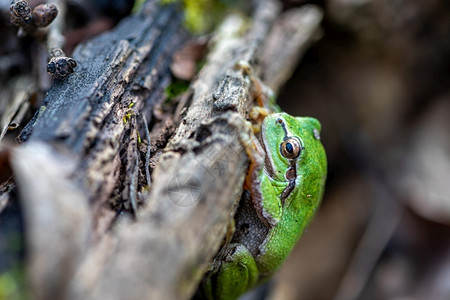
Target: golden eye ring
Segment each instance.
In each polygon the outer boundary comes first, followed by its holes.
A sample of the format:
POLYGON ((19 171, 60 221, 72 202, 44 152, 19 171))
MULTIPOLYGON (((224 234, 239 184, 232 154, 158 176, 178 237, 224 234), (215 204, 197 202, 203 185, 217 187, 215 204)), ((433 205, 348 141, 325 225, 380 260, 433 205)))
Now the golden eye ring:
POLYGON ((280 151, 283 157, 287 158, 288 159, 294 159, 300 156, 301 152, 303 149, 301 144, 298 138, 294 137, 290 137, 283 141, 283 142, 280 146, 280 151))

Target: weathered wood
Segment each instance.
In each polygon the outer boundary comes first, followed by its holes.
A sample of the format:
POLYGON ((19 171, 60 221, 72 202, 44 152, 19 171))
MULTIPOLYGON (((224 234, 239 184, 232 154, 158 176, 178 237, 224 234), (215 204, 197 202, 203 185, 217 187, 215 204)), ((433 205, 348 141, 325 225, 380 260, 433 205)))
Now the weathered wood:
POLYGON ((171 80, 169 67, 172 55, 187 36, 181 25, 182 13, 173 6, 161 7, 151 0, 141 14, 128 17, 112 31, 79 46, 72 55, 79 62, 76 72, 62 81, 56 81, 46 95, 43 104, 34 118, 23 131, 20 138, 26 145, 26 150, 19 150, 14 155, 13 169, 26 219, 27 249, 28 253, 27 264, 31 293, 38 299, 64 299, 66 287, 87 246, 85 238, 94 240, 110 227, 115 212, 108 208, 110 198, 114 196, 124 201, 136 198, 136 176, 130 180, 128 169, 146 169, 141 160, 136 159, 142 154, 138 148, 138 132, 143 115, 151 121, 153 106, 165 99, 164 90, 171 80), (80 215, 85 202, 92 206, 82 217, 74 220, 72 209, 80 215), (135 187, 131 192, 123 192, 131 186, 135 187), (105 220, 104 214, 110 215, 105 220))
POLYGON ((192 296, 202 276, 219 247, 228 225, 234 214, 241 193, 247 166, 247 158, 241 141, 248 132, 244 124, 245 108, 252 99, 249 81, 243 71, 233 67, 238 60, 258 61, 261 46, 279 12, 275 1, 261 1, 257 9, 251 29, 247 34, 240 34, 245 21, 234 15, 224 23, 216 38, 216 44, 198 78, 192 86, 193 94, 189 109, 161 158, 153 176, 154 180, 148 206, 144 208, 135 224, 118 228, 117 235, 103 239, 79 273, 74 284, 72 299, 80 298, 95 299, 102 297, 110 299, 187 299, 192 296), (101 270, 96 278, 88 277, 91 270, 101 270))
MULTIPOLYGON (((247 167, 247 159, 242 141, 248 140, 248 129, 244 122, 252 103, 252 90, 248 76, 234 65, 241 60, 252 63, 258 76, 270 63, 286 65, 282 58, 259 66, 272 26, 281 19, 277 2, 272 0, 258 1, 250 28, 241 17, 231 16, 215 34, 211 52, 204 67, 191 87, 191 97, 176 111, 181 111, 181 122, 152 175, 151 192, 149 196, 143 189, 148 183, 148 146, 139 143, 139 126, 145 116, 154 129, 149 135, 161 137, 152 141, 152 157, 158 147, 164 146, 173 126, 169 118, 164 126, 152 120, 155 105, 163 99, 163 89, 170 81, 168 68, 172 54, 185 36, 180 28, 180 15, 171 7, 160 8, 151 1, 141 15, 129 17, 114 30, 78 47, 73 54, 79 65, 77 71, 63 81, 56 82, 46 96, 43 106, 23 132, 20 139, 28 144, 24 155, 16 154, 15 170, 24 205, 44 195, 48 202, 63 201, 60 193, 68 193, 75 186, 84 191, 80 201, 90 203, 91 209, 85 223, 76 226, 91 228, 91 247, 74 253, 71 266, 84 255, 84 262, 76 269, 70 268, 68 276, 76 275, 70 279, 65 276, 58 277, 50 284, 44 276, 32 275, 32 287, 44 286, 38 298, 89 299, 187 299, 194 293, 199 281, 219 247, 238 204, 247 167), (51 174, 41 172, 43 192, 37 187, 28 191, 26 183, 31 178, 24 167, 26 163, 39 161, 30 150, 34 147, 42 149, 35 154, 46 153, 44 161, 52 165, 51 174), (130 224, 124 217, 108 234, 104 234, 111 224, 115 212, 105 206, 112 198, 117 198, 120 205, 130 200, 131 209, 136 212, 136 221, 130 224), (45 182, 59 175, 60 185, 70 187, 63 192, 59 189, 51 189, 45 182), (147 205, 140 211, 136 204, 143 196, 147 205), (157 127, 163 129, 155 133, 157 127)), ((59 240, 67 223, 61 221, 59 229, 48 228, 43 222, 44 218, 30 218, 36 231, 45 229, 44 243, 33 239, 31 249, 44 249, 43 245, 59 240)), ((64 219, 68 213, 63 203, 52 203, 48 209, 53 216, 64 219)), ((31 269, 31 274, 48 274, 52 269, 57 273, 61 271, 57 266, 50 264, 31 269)), ((50 250, 51 255, 41 259, 65 260, 66 255, 50 250)), ((84 239, 78 237, 67 244, 77 249, 84 239)), ((44 256, 46 251, 37 251, 32 257, 44 256)), ((140 138, 146 140, 146 133, 142 130, 140 138)))
POLYGON ((55 82, 45 97, 44 102, 34 120, 25 128, 20 137, 22 141, 42 141, 47 143, 63 145, 78 156, 78 166, 74 175, 75 179, 81 181, 96 209, 94 215, 107 202, 117 185, 121 167, 126 169, 128 164, 135 164, 131 161, 122 161, 125 156, 123 152, 131 151, 133 157, 139 157, 137 132, 139 128, 137 120, 138 113, 151 120, 153 106, 164 99, 164 89, 170 81, 169 65, 172 54, 185 38, 181 25, 182 15, 171 6, 162 8, 151 1, 142 14, 127 18, 114 30, 77 47, 73 54, 78 64, 76 72, 64 80, 55 82))

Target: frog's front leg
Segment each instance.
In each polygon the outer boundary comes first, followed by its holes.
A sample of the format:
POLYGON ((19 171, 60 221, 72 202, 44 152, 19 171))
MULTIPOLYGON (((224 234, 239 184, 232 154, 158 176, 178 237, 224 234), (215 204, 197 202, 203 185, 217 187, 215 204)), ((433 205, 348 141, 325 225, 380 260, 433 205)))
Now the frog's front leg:
POLYGON ((219 268, 216 273, 206 279, 203 284, 203 290, 207 298, 217 300, 230 300, 235 299, 251 288, 256 285, 259 276, 259 272, 254 258, 247 248, 241 244, 236 243, 228 245, 224 259, 223 259, 219 268))

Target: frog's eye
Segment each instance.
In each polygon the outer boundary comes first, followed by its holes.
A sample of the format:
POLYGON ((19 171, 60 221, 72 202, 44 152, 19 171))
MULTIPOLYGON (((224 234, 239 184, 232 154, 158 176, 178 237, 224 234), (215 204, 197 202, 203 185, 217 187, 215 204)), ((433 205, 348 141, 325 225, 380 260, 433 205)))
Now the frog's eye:
POLYGON ((300 142, 297 138, 293 137, 289 137, 280 145, 280 149, 281 153, 285 158, 289 159, 293 159, 297 158, 300 154, 302 150, 302 147, 300 142))

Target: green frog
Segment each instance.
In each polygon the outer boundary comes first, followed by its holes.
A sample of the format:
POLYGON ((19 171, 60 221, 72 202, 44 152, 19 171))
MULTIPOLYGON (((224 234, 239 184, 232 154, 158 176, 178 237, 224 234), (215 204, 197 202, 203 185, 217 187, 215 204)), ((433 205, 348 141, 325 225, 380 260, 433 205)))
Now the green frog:
POLYGON ((327 170, 327 163, 325 151, 320 140, 321 123, 313 117, 295 117, 283 112, 267 112, 271 110, 277 110, 275 105, 263 99, 272 99, 269 94, 262 91, 267 88, 252 75, 250 67, 245 64, 241 65, 256 89, 256 96, 262 99, 256 99, 259 106, 256 114, 262 122, 257 128, 247 147, 250 163, 244 186, 244 192, 226 241, 214 260, 212 268, 203 281, 202 286, 203 294, 210 299, 230 300, 235 299, 250 289, 270 278, 286 259, 315 214, 320 204, 324 192, 327 170))

